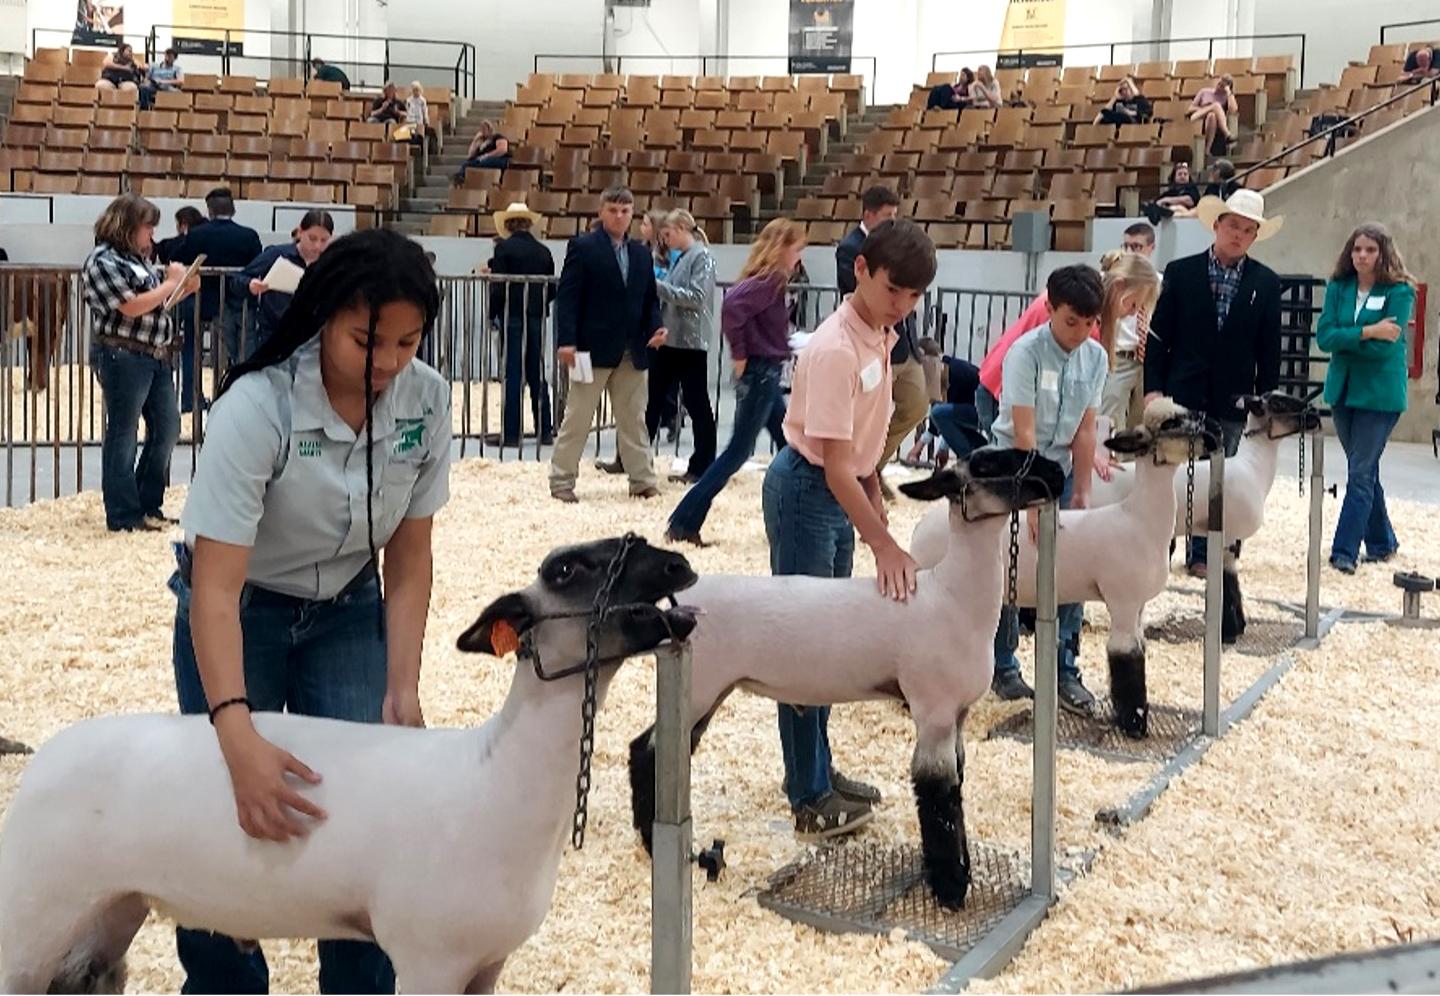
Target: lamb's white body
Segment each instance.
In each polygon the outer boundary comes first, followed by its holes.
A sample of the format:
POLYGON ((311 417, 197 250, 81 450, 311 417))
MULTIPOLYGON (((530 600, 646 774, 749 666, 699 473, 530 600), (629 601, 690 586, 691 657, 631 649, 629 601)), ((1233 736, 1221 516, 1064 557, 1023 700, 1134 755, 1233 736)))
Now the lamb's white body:
POLYGON ((501 711, 476 730, 417 730, 275 714, 256 714, 259 734, 308 764, 324 781, 301 790, 329 815, 307 837, 282 844, 249 838, 238 828, 230 781, 215 734, 203 716, 134 715, 85 721, 58 734, 34 758, 9 809, 0 854, 0 991, 42 992, 63 957, 91 931, 103 931, 121 955, 151 905, 184 925, 246 938, 293 937, 376 939, 391 957, 405 992, 445 992, 490 988, 505 958, 539 927, 549 906, 574 804, 575 745, 579 737, 581 681, 543 683, 522 666, 501 711), (108 907, 97 927, 94 912, 108 907))

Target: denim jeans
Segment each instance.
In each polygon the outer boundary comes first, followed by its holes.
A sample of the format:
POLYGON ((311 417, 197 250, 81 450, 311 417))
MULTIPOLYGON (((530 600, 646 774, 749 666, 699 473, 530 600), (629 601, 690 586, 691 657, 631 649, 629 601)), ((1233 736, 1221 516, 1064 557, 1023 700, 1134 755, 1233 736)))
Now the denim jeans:
POLYGON ((528 386, 533 424, 543 439, 553 437, 552 414, 548 386, 544 378, 542 347, 541 343, 543 323, 541 315, 527 315, 523 313, 510 315, 506 327, 504 396, 503 403, 503 441, 507 444, 518 444, 521 438, 522 416, 522 380, 528 386))
POLYGON ((647 431, 652 444, 657 437, 667 406, 672 413, 670 419, 672 426, 675 406, 669 402, 677 385, 683 398, 684 406, 691 419, 694 448, 685 473, 695 477, 701 476, 716 459, 716 423, 709 399, 707 381, 708 355, 705 350, 662 346, 653 352, 648 377, 648 398, 646 416, 647 431))
MULTIPOLYGON (((825 482, 824 470, 808 462, 788 445, 771 461, 762 486, 762 504, 773 575, 803 575, 827 578, 851 577, 855 542, 853 526, 825 482)), ((828 740, 829 706, 778 704, 778 721, 785 771, 785 790, 793 810, 818 800, 830 792, 831 755, 828 740)))
POLYGON ((932 405, 929 418, 939 434, 958 459, 967 459, 974 448, 962 428, 966 427, 983 432, 977 423, 977 414, 973 406, 959 405, 945 403, 932 405))
POLYGON ((183 303, 175 309, 176 321, 183 334, 182 351, 180 357, 180 412, 184 414, 193 411, 195 396, 195 360, 196 332, 193 308, 187 308, 183 303))
POLYGON ((96 345, 92 347, 89 360, 102 390, 106 421, 102 445, 102 493, 108 529, 117 530, 140 526, 146 514, 161 514, 171 456, 179 436, 179 414, 170 364, 126 349, 96 345), (138 426, 143 418, 147 434, 142 451, 138 443, 138 426))
POLYGON ((1358 559, 1362 541, 1370 557, 1382 557, 1398 549, 1398 542, 1388 516, 1384 491, 1379 478, 1379 463, 1390 434, 1398 421, 1399 413, 1356 408, 1338 402, 1332 409, 1333 424, 1347 459, 1347 476, 1344 500, 1336 525, 1330 554, 1331 560, 1355 563, 1358 559))
POLYGON ((493 168, 503 170, 507 168, 510 161, 509 153, 501 155, 489 155, 482 157, 468 158, 460 167, 456 177, 457 182, 463 183, 466 170, 473 168, 493 168))
MULTIPOLYGON (((1235 455, 1244 432, 1244 424, 1236 421, 1220 421, 1227 460, 1235 455)), ((1207 563, 1208 536, 1191 536, 1186 556, 1186 567, 1191 566, 1196 563, 1207 563)), ((1207 497, 1197 496, 1197 501, 1208 500, 1207 497)), ((1183 467, 1179 473, 1186 473, 1183 467)))
MULTIPOLYGON (((242 590, 240 608, 246 693, 256 711, 277 711, 369 723, 380 723, 386 684, 386 649, 378 636, 376 618, 382 607, 378 584, 373 582, 328 602, 309 602, 246 586, 242 590)), ((183 993, 267 993, 269 978, 263 951, 242 952, 233 938, 205 931, 176 929, 178 955, 187 975, 183 993)), ((395 973, 385 952, 370 941, 320 940, 319 951, 321 993, 394 993, 395 973)), ((195 657, 190 620, 191 587, 176 572, 167 583, 177 598, 172 658, 182 714, 206 713, 208 708, 195 657)))
POLYGON ((703 526, 713 502, 729 480, 752 457, 761 430, 767 427, 777 447, 784 447, 783 422, 786 408, 780 386, 781 361, 751 357, 735 386, 736 403, 731 440, 684 496, 670 517, 670 527, 678 531, 698 533, 703 526))
MULTIPOLYGON (((1057 659, 1058 679, 1070 678, 1080 679, 1078 662, 1080 633, 1083 620, 1083 603, 1067 603, 1057 606, 1057 659)), ((994 670, 996 674, 1019 669, 1020 665, 1015 653, 1018 642, 1018 610, 1002 603, 1000 622, 996 631, 994 645, 994 670)), ((1061 508, 1068 508, 1073 488, 1073 473, 1066 476, 1059 502, 1061 508)), ((1020 529, 1026 529, 1025 514, 1021 513, 1020 529)))
POLYGON ((992 426, 998 415, 998 400, 986 387, 982 385, 977 387, 975 395, 975 406, 979 422, 979 429, 993 440, 992 426))

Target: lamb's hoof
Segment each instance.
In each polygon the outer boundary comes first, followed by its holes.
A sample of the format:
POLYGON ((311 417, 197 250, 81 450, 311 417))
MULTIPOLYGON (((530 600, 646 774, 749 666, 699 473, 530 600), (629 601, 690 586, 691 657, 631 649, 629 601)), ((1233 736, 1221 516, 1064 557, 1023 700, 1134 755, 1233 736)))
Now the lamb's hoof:
POLYGON ((1243 627, 1237 625, 1233 623, 1222 623, 1222 628, 1221 637, 1223 645, 1232 645, 1236 643, 1239 637, 1243 632, 1243 627))
POLYGON ((929 886, 937 904, 943 909, 954 912, 963 910, 970 883, 970 875, 968 870, 962 870, 958 872, 942 874, 928 873, 927 878, 929 886))
POLYGON ((33 750, 28 746, 18 741, 12 740, 4 737, 0 737, 0 755, 13 754, 23 755, 32 754, 33 750))
POLYGON ((1116 710, 1116 725, 1125 736, 1131 739, 1141 740, 1148 738, 1148 705, 1134 707, 1122 708, 1117 705, 1116 710))

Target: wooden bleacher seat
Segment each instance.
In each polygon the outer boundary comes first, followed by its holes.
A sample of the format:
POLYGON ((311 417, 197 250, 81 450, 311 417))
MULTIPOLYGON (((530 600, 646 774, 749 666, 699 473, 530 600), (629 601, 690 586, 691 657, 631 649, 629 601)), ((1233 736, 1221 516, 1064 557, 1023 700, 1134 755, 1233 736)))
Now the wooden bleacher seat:
POLYGON ((307 96, 313 100, 318 99, 322 100, 340 98, 343 92, 340 82, 319 80, 312 78, 307 82, 305 90, 307 96))

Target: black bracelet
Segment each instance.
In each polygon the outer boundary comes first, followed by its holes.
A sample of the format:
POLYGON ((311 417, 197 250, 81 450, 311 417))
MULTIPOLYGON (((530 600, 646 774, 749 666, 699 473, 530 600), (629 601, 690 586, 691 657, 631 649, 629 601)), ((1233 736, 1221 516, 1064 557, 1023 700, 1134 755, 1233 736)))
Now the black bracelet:
POLYGON ((228 699, 221 702, 209 709, 209 719, 213 727, 216 715, 223 710, 231 706, 238 705, 244 705, 248 710, 253 712, 253 707, 247 697, 242 696, 228 699))

